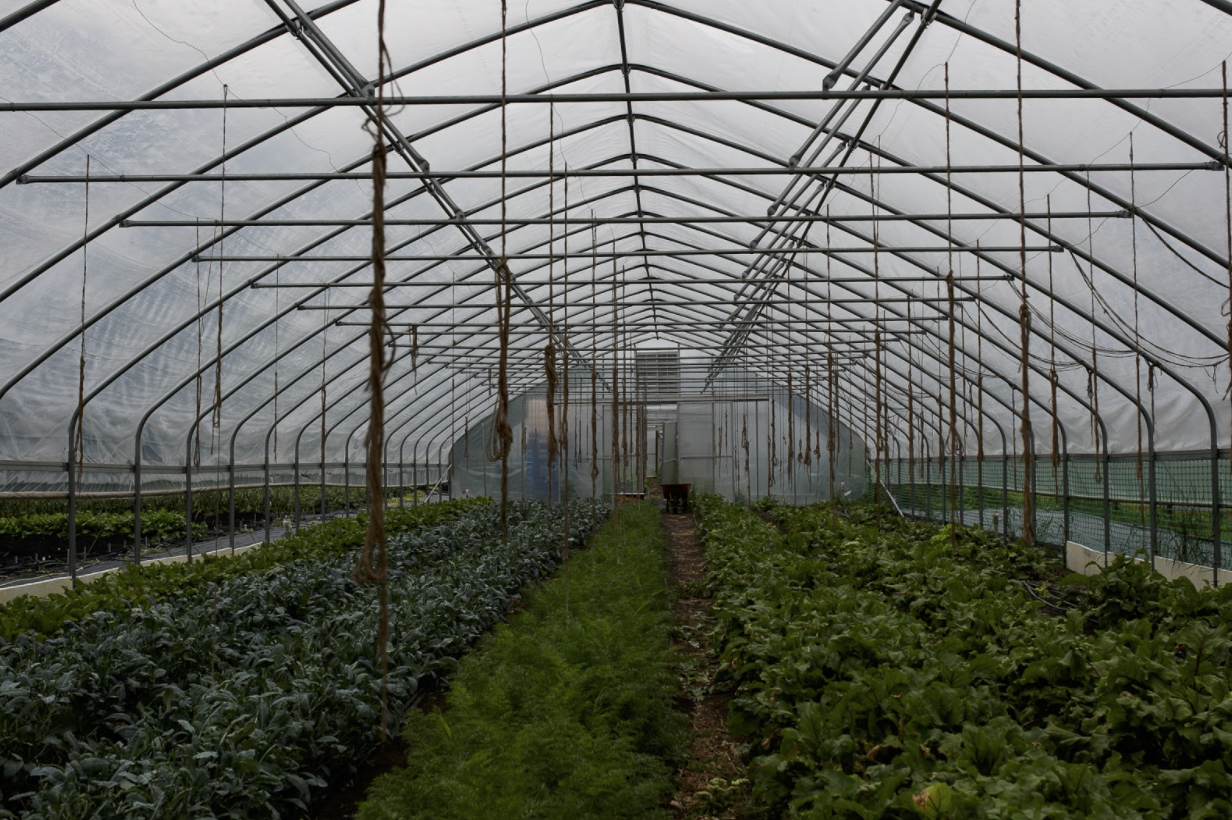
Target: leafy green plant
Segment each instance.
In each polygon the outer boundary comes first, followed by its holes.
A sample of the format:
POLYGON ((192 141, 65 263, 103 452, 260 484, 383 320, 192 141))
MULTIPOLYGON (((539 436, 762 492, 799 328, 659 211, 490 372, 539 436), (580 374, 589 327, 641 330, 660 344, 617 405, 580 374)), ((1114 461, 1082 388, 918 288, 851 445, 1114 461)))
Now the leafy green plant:
MULTIPOLYGON (((303 810, 325 782, 349 775, 378 741, 381 682, 375 650, 377 589, 352 579, 357 553, 352 549, 328 559, 288 561, 269 570, 223 577, 185 589, 172 600, 136 606, 125 612, 98 611, 46 639, 26 632, 0 646, 0 787, 6 797, 0 816, 48 820, 52 818, 285 817, 303 810)), ((436 527, 422 527, 391 538, 389 572, 391 634, 389 691, 393 718, 397 720, 423 680, 450 673, 458 657, 507 608, 511 595, 528 581, 546 574, 560 559, 559 511, 540 503, 512 505, 508 543, 502 541, 494 504, 473 504, 461 516, 436 527)), ((604 512, 583 502, 571 509, 571 542, 579 546, 604 512)))
MULTIPOLYGON (((0 518, 0 535, 15 539, 44 538, 67 539, 69 523, 68 513, 45 513, 13 517, 0 518)), ((134 513, 95 513, 83 511, 77 514, 77 536, 83 539, 131 539, 134 527, 134 513)), ((156 510, 142 515, 143 537, 151 541, 161 541, 184 536, 185 527, 183 515, 164 510, 156 510)), ((194 524, 194 534, 198 537, 205 537, 207 528, 202 524, 194 524)))
POLYGON ((404 734, 411 749, 407 769, 380 778, 358 816, 363 820, 430 818, 444 820, 495 818, 652 818, 662 816, 661 801, 672 770, 665 760, 676 756, 678 717, 671 706, 676 683, 671 670, 670 620, 663 566, 664 548, 657 509, 645 503, 619 507, 619 542, 610 523, 597 535, 593 547, 571 559, 567 581, 560 577, 527 595, 527 606, 512 623, 500 627, 461 666, 453 680, 446 710, 411 715, 404 734))
POLYGON ((1232 721, 1227 624, 1232 616, 1232 592, 1195 590, 1187 581, 1167 582, 1140 564, 1124 560, 1080 586, 1086 602, 1059 607, 1034 598, 1021 581, 1056 576, 1043 554, 1000 542, 983 532, 959 528, 956 547, 947 531, 889 516, 855 505, 839 516, 825 509, 776 508, 777 528, 734 506, 708 496, 696 503, 716 587, 723 659, 740 688, 731 708, 731 728, 748 737, 753 754, 750 770, 762 799, 791 817, 860 818, 1144 818, 1174 820, 1225 816, 1232 812, 1232 721))
MULTIPOLYGON (((366 518, 361 516, 354 519, 337 519, 300 530, 294 535, 235 556, 204 556, 190 563, 159 565, 131 565, 77 588, 43 597, 22 596, 0 607, 0 640, 11 640, 20 633, 29 631, 42 635, 51 635, 67 622, 78 620, 96 612, 123 613, 135 605, 167 601, 198 586, 272 568, 293 560, 321 560, 334 557, 357 547, 363 541, 366 518)), ((491 503, 484 499, 469 499, 387 511, 386 528, 391 534, 442 523, 476 506, 491 503)))

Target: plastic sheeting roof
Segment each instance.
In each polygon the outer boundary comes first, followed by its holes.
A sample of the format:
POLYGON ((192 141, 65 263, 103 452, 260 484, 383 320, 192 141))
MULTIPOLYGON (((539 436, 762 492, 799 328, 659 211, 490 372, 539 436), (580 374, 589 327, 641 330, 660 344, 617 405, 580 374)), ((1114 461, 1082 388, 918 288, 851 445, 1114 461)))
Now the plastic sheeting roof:
MULTIPOLYGON (((359 106, 241 107, 246 100, 332 98, 362 92, 376 74, 376 0, 339 0, 303 12, 290 0, 28 0, 0 3, 0 84, 9 103, 228 99, 230 106, 0 111, 0 459, 65 461, 77 402, 84 266, 87 460, 184 464, 187 436, 197 418, 240 462, 260 462, 273 424, 315 453, 326 384, 327 453, 359 452, 366 412, 363 289, 252 286, 369 281, 371 181, 362 178, 102 182, 108 176, 365 172, 372 149, 359 106), (221 419, 211 426, 221 293, 221 419), (25 176, 81 178, 89 158, 88 196, 82 182, 21 182, 25 176), (302 224, 219 226, 219 220, 306 221, 302 224), (278 256, 355 257, 357 261, 277 261, 278 256)), ((620 96, 700 91, 813 91, 888 9, 887 21, 845 70, 836 88, 1016 89, 1013 0, 516 3, 509 9, 508 93, 593 95, 589 101, 507 106, 510 170, 622 169, 622 176, 510 179, 508 251, 565 256, 564 226, 515 223, 545 216, 632 220, 595 229, 601 251, 618 250, 623 320, 631 337, 736 353, 733 362, 783 381, 788 366, 823 373, 827 344, 868 346, 869 318, 907 316, 903 300, 944 298, 948 242, 955 253, 958 393, 969 447, 982 423, 990 453, 1013 431, 1019 381, 1019 225, 1015 219, 957 219, 937 215, 1018 214, 1018 173, 861 174, 801 179, 735 169, 784 168, 800 150, 810 164, 873 167, 946 165, 946 117, 943 99, 627 99, 620 96), (791 284, 747 293, 770 303, 739 312, 732 297, 755 258, 706 252, 775 241, 748 220, 692 222, 697 217, 763 217, 790 185, 832 223, 773 223, 776 231, 801 230, 809 246, 792 258, 791 284), (827 253, 826 248, 873 248, 873 223, 844 217, 901 214, 877 223, 874 253, 827 253), (725 169, 726 173, 667 175, 661 169, 725 169)), ((1025 173, 1032 409, 1039 451, 1046 451, 1055 362, 1058 413, 1071 452, 1092 452, 1095 402, 1113 453, 1137 449, 1139 418, 1153 420, 1158 450, 1210 448, 1212 422, 1228 446, 1227 300, 1230 263, 1221 99, 1198 97, 1028 99, 1023 102, 1023 162, 1096 168, 1025 173), (1177 170, 1106 170, 1129 162, 1180 165, 1177 170)), ((419 361, 402 356, 389 374, 391 445, 425 453, 463 430, 457 407, 472 417, 492 406, 484 365, 460 371, 447 347, 495 348, 490 270, 457 224, 390 225, 389 252, 454 258, 390 262, 389 279, 417 284, 389 291, 393 322, 418 324, 419 361)), ((1022 13, 1022 84, 1027 90, 1221 88, 1220 66, 1232 50, 1232 7, 1222 0, 1030 1, 1022 13)), ((387 39, 397 74, 391 94, 492 96, 502 92, 498 2, 390 2, 387 39)), ((497 170, 500 157, 501 109, 487 103, 401 105, 389 116, 414 149, 410 164, 396 155, 390 171, 497 170)), ((894 435, 905 439, 905 394, 933 434, 949 386, 944 302, 917 302, 915 334, 886 337, 885 368, 894 435)), ((1018 166, 1019 128, 1014 98, 950 101, 952 164, 1018 166)), ((567 250, 574 324, 610 322, 610 259, 599 259, 600 290, 591 295, 591 228, 574 223, 567 250)), ((537 362, 547 334, 529 304, 547 310, 547 269, 542 259, 510 263, 523 291, 515 305, 519 357, 537 362)), ((440 184, 491 247, 499 248, 500 179, 447 179, 440 184)), ((387 186, 388 219, 431 222, 448 216, 420 179, 394 179, 387 186)), ((844 369, 838 389, 857 417, 876 395, 872 362, 844 369)), ((571 330, 578 368, 589 357, 590 328, 571 330)))

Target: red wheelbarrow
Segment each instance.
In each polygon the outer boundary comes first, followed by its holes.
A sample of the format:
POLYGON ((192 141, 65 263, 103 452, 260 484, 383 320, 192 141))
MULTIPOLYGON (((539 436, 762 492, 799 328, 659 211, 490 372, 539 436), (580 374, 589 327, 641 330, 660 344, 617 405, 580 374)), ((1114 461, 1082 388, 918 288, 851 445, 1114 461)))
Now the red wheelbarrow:
POLYGON ((666 512, 671 513, 682 513, 688 511, 688 500, 691 484, 674 484, 660 483, 661 491, 666 503, 666 512))

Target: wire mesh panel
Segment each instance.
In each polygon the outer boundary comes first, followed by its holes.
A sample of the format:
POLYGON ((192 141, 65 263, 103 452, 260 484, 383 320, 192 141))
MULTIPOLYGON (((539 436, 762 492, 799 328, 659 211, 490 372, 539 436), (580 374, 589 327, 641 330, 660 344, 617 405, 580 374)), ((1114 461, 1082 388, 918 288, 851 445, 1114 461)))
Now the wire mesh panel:
MULTIPOLYGON (((1154 460, 1127 453, 1106 458, 1079 454, 1060 459, 1055 467, 1049 455, 1042 455, 1035 464, 1034 491, 1037 541, 1058 546, 1072 541, 1097 552, 1141 557, 1147 560, 1170 560, 1207 567, 1227 568, 1232 557, 1232 518, 1222 500, 1232 495, 1232 476, 1226 454, 1214 466, 1209 456, 1190 453, 1158 454, 1154 460), (1219 484, 1218 509, 1212 502, 1212 482, 1219 484)), ((944 470, 934 461, 899 459, 891 461, 889 489, 904 512, 937 521, 950 520, 951 467, 958 479, 962 522, 1016 537, 1022 533, 1024 460, 994 456, 982 461, 968 457, 947 463, 944 470)))

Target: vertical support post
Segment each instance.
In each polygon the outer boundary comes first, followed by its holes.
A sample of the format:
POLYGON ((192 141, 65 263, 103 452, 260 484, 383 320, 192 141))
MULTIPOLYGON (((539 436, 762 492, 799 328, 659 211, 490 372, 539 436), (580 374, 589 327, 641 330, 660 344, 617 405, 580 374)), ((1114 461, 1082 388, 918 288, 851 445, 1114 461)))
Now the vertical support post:
POLYGON ((957 464, 958 474, 958 494, 955 502, 956 506, 954 513, 956 522, 961 526, 965 526, 965 454, 959 453, 952 461, 957 464))
POLYGON ((228 539, 230 552, 234 555, 235 547, 236 511, 236 504, 235 500, 236 490, 234 452, 232 456, 228 464, 228 476, 229 480, 228 493, 228 539))
MULTIPOLYGON (((947 461, 944 450, 945 444, 944 440, 939 440, 939 452, 938 456, 941 511, 940 521, 944 523, 949 520, 949 511, 947 503, 948 490, 950 483, 947 478, 946 471, 947 461)), ((939 414, 939 424, 945 423, 941 419, 939 414)), ((950 467, 952 472, 952 463, 950 467)))
POLYGON ((351 509, 350 496, 350 470, 349 447, 349 437, 344 448, 344 516, 349 518, 351 509))
POLYGON ((193 519, 192 464, 192 459, 187 458, 185 468, 185 507, 186 529, 186 559, 188 563, 192 563, 193 535, 192 527, 193 519))
MULTIPOLYGON (((1033 541, 1038 538, 1038 460, 1035 456, 1035 440, 1033 427, 1029 432, 1030 457, 1024 461, 1024 477, 1029 470, 1030 474, 1024 481, 1029 480, 1029 486, 1024 486, 1024 496, 1028 491, 1031 496, 1029 509, 1031 530, 1033 541)), ((1028 509, 1024 502, 1024 516, 1028 515, 1028 509)))
POLYGON ((1155 568, 1156 558, 1158 547, 1157 489, 1156 478, 1156 470, 1157 454, 1155 449, 1154 420, 1148 429, 1149 441, 1148 482, 1148 514, 1150 541, 1150 551, 1151 567, 1155 568))
MULTIPOLYGON (((982 441, 981 439, 979 451, 977 454, 977 474, 976 478, 977 490, 978 522, 981 529, 985 528, 985 518, 984 514, 985 498, 985 493, 983 463, 984 463, 983 454, 982 441)), ((983 419, 981 416, 979 424, 983 425, 983 419)), ((980 433, 982 437, 982 430, 980 433)))
POLYGON ((327 471, 325 459, 322 458, 321 466, 320 485, 320 515, 323 522, 327 513, 327 507, 326 490, 327 482, 326 477, 327 471))
POLYGON ((142 540, 142 484, 141 463, 139 459, 134 462, 134 526, 133 563, 140 565, 141 560, 142 540))
POLYGON ((1101 434, 1103 445, 1102 461, 1103 465, 1103 500, 1104 546, 1105 566, 1107 566, 1111 541, 1110 512, 1111 508, 1110 497, 1110 477, 1109 473, 1110 463, 1107 440, 1107 434, 1102 421, 1100 419, 1101 434))
MULTIPOLYGON (((908 473, 908 482, 910 503, 913 511, 917 510, 917 499, 915 487, 915 478, 913 466, 911 463, 911 455, 909 452, 908 473)), ((908 424, 914 423, 913 419, 908 419, 908 424)))
POLYGON ((264 542, 271 542, 271 515, 270 482, 270 466, 268 448, 266 450, 263 466, 263 506, 264 528, 264 542))
POLYGON ((405 508, 405 491, 406 487, 404 473, 404 465, 400 457, 398 468, 399 484, 399 508, 405 508))
POLYGON ((67 484, 68 492, 68 554, 69 572, 72 585, 75 587, 77 583, 77 548, 76 525, 77 491, 77 478, 71 453, 66 465, 68 480, 67 484))
POLYGON ((1010 456, 1008 450, 1008 445, 1003 439, 1002 470, 1002 492, 1003 502, 1002 519, 1003 537, 1008 538, 1009 536, 1008 472, 1010 456))
POLYGON ((1070 458, 1066 441, 1065 451, 1062 460, 1062 484, 1063 538, 1067 544, 1071 539, 1071 510, 1070 489, 1069 468, 1070 458))
POLYGON ((1222 559, 1221 530, 1221 505, 1219 475, 1219 460, 1217 440, 1212 437, 1211 466, 1211 474, 1212 558, 1212 587, 1218 588, 1222 559))
POLYGON ((300 472, 300 464, 298 450, 297 446, 293 464, 293 512, 295 529, 298 530, 301 525, 300 472))

